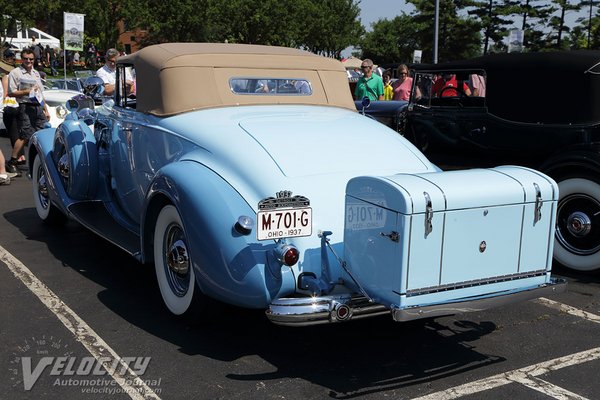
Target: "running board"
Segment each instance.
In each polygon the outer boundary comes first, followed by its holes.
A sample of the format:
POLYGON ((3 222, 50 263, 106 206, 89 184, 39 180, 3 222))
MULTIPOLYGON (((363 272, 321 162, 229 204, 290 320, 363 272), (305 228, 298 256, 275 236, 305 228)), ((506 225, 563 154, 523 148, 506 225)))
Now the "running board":
POLYGON ((91 231, 117 246, 133 256, 139 259, 141 242, 140 237, 136 234, 118 224, 106 208, 103 202, 99 201, 87 201, 72 204, 68 208, 70 215, 78 222, 91 231))

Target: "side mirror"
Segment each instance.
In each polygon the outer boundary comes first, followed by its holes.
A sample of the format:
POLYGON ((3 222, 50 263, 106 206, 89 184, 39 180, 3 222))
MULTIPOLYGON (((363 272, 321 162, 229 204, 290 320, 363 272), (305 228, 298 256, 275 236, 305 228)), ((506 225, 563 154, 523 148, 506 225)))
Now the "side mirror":
POLYGON ((365 109, 369 107, 371 103, 370 99, 369 98, 365 96, 365 98, 364 96, 361 103, 362 105, 362 114, 365 115, 365 109))

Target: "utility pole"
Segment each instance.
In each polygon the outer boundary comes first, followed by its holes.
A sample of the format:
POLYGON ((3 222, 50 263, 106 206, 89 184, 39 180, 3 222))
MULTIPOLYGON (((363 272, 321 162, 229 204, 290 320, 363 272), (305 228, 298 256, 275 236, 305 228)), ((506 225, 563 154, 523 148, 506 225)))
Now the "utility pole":
POLYGON ((439 25, 439 0, 435 0, 435 7, 434 28, 434 35, 433 56, 433 63, 436 64, 438 63, 438 47, 439 25))

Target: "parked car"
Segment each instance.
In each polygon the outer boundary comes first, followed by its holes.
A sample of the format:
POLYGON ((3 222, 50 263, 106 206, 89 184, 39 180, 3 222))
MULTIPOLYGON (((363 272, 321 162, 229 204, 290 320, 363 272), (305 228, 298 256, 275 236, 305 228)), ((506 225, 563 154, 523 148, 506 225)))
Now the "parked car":
POLYGON ((478 310, 565 290, 565 282, 551 277, 551 249, 557 197, 556 183, 542 173, 518 167, 442 172, 400 135, 355 111, 344 68, 338 61, 295 49, 254 45, 177 43, 150 46, 117 60, 115 98, 92 110, 93 102, 77 99, 69 101, 70 113, 59 128, 42 130, 33 135, 29 156, 36 210, 43 222, 60 222, 67 215, 145 263, 153 265, 166 308, 175 315, 193 316, 213 299, 243 307, 264 309, 274 323, 297 326, 344 321, 386 313, 398 321, 478 310), (126 68, 135 69, 136 92, 134 97, 125 83, 126 68))
POLYGON ((50 116, 50 125, 55 128, 59 126, 64 120, 67 114, 66 103, 72 97, 83 94, 79 91, 60 89, 48 89, 44 91, 44 99, 47 105, 50 116))
POLYGON ((434 65, 416 64, 411 66, 414 77, 414 86, 420 88, 423 97, 416 98, 414 90, 408 105, 401 104, 384 114, 381 109, 390 105, 373 102, 365 112, 379 119, 386 117, 400 121, 395 125, 389 123, 427 155, 430 160, 446 169, 473 167, 486 167, 503 164, 524 165, 546 173, 558 182, 560 194, 557 210, 557 227, 554 248, 554 259, 563 265, 576 270, 590 271, 600 269, 600 111, 597 98, 600 88, 600 51, 572 51, 572 52, 496 54, 469 60, 434 65), (438 84, 444 93, 435 93, 435 82, 443 82, 444 76, 453 78, 448 87, 438 84), (483 92, 474 92, 473 80, 483 85, 483 92), (561 82, 560 88, 553 84, 558 76, 561 82), (464 89, 466 85, 472 93, 468 96, 464 89))

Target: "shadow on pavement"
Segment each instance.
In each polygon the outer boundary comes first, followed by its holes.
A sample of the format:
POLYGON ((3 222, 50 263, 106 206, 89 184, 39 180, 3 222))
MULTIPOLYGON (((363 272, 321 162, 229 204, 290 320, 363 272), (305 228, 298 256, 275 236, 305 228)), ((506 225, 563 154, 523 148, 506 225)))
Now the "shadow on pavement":
MULTIPOLYGON (((245 356, 257 356, 274 366, 275 371, 266 373, 226 374, 226 378, 239 381, 302 379, 327 388, 330 398, 350 398, 424 383, 503 361, 502 357, 477 353, 468 343, 496 330, 493 322, 477 323, 444 319, 444 323, 434 320, 415 321, 407 323, 396 323, 386 316, 340 324, 300 328, 288 328, 274 325, 267 320, 262 310, 248 310, 224 305, 220 306, 218 315, 210 320, 191 325, 170 315, 162 302, 152 267, 142 265, 114 246, 72 221, 63 226, 55 227, 46 226, 39 221, 33 207, 4 213, 5 219, 18 228, 28 240, 43 242, 53 256, 66 268, 70 268, 103 288, 96 295, 106 307, 130 323, 153 335, 178 346, 181 353, 191 356, 200 355, 229 363, 245 356)), ((60 281, 65 287, 76 282, 60 281)))

